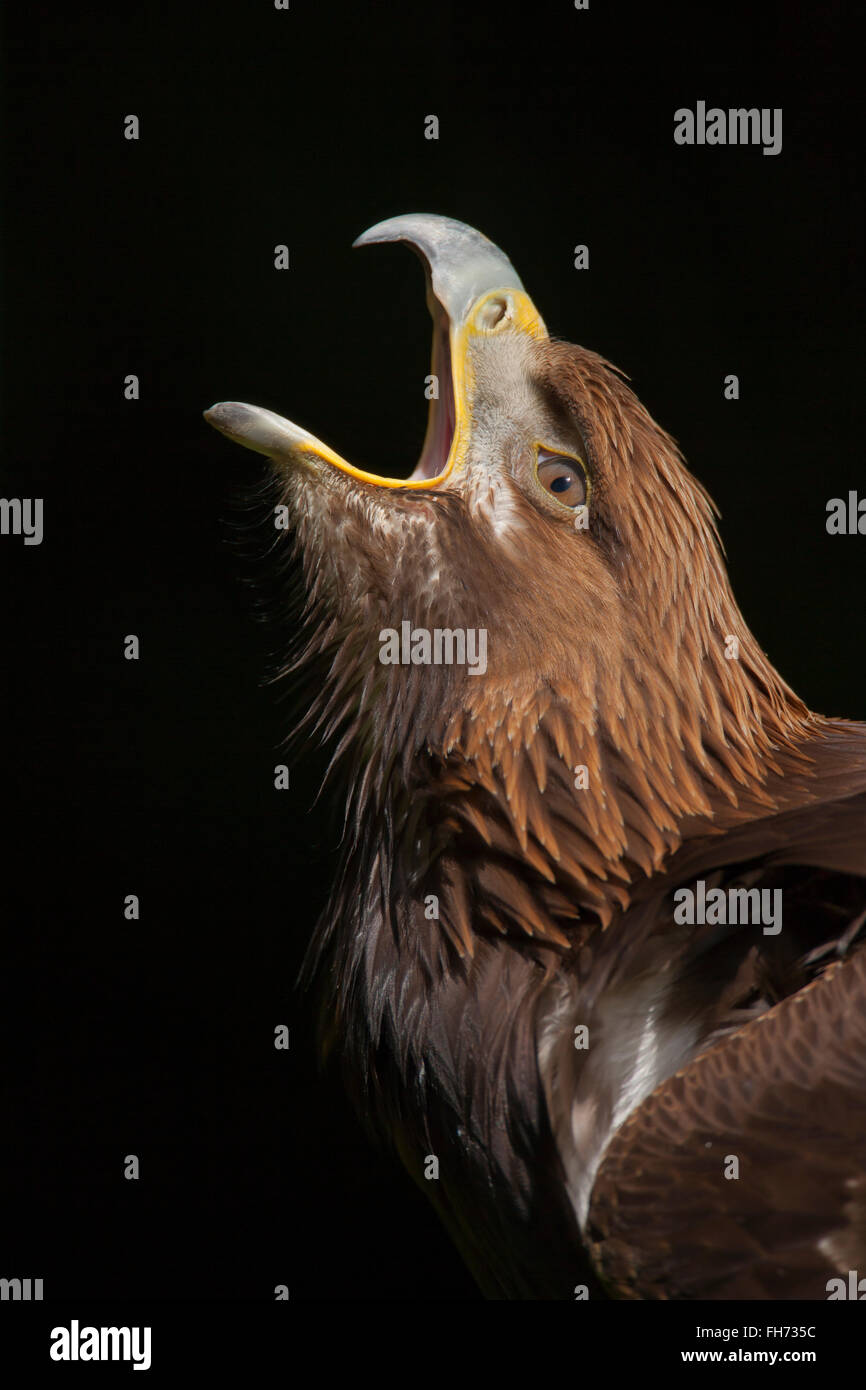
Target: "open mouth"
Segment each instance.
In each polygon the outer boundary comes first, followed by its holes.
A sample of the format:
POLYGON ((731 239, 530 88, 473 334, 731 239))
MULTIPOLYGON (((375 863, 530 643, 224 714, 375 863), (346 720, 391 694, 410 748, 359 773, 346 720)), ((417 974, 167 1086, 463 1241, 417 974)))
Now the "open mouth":
POLYGON ((447 314, 431 294, 430 299, 433 321, 433 340, 431 356, 431 373, 438 384, 439 399, 431 399, 427 428, 420 458, 407 482, 423 481, 432 482, 445 478, 454 437, 456 417, 450 346, 450 326, 447 314))
POLYGON ((307 431, 271 411, 239 402, 221 402, 204 413, 208 422, 231 439, 278 462, 298 462, 318 467, 325 464, 362 483, 391 488, 428 489, 442 485, 465 462, 471 430, 471 367, 468 361, 471 339, 511 329, 546 338, 546 330, 512 266, 501 250, 476 230, 452 219, 428 214, 413 214, 379 223, 356 240, 355 246, 394 241, 405 241, 418 253, 424 265, 427 283, 427 301, 433 321, 431 369, 439 393, 431 397, 426 434, 419 461, 408 478, 386 478, 356 468, 307 431))

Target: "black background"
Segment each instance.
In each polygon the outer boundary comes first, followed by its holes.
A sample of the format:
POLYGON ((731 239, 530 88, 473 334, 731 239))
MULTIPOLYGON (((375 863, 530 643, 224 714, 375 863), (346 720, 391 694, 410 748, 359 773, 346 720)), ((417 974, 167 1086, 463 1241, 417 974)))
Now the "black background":
POLYGON ((859 80, 848 7, 838 4, 698 5, 530 4, 344 6, 293 4, 236 4, 10 8, 5 21, 3 496, 45 497, 45 541, 37 548, 3 537, 2 660, 8 707, 2 734, 6 850, 2 875, 5 1083, 2 1275, 44 1278, 46 1296, 269 1299, 280 1282, 298 1299, 474 1299, 478 1294, 422 1197, 392 1159, 371 1149, 334 1079, 316 1073, 309 1006, 293 982, 335 867, 335 808, 312 804, 325 759, 316 749, 293 767, 289 794, 271 788, 287 713, 264 679, 274 635, 253 620, 249 565, 232 542, 266 463, 213 434, 200 411, 226 397, 267 405, 312 430, 357 464, 387 475, 410 472, 423 439, 429 339, 420 268, 404 248, 349 249, 354 236, 378 219, 414 210, 446 213, 478 227, 506 249, 553 333, 597 350, 619 365, 719 504, 733 585, 745 617, 784 676, 816 710, 864 718, 863 538, 826 535, 826 500, 865 487, 861 430, 862 207, 855 150, 859 80), (783 149, 676 147, 672 113, 697 103, 784 108, 783 149), (141 661, 122 660, 125 634, 140 635, 141 661), (125 894, 140 894, 141 921, 123 920, 125 894), (290 1052, 273 1050, 275 1024, 291 1027, 290 1052), (590 246, 590 271, 573 270, 574 244, 590 246), (122 399, 126 374, 141 377, 140 402, 122 399), (275 244, 289 244, 291 270, 274 271, 275 244), (140 1156, 141 1181, 123 1180, 127 1153, 140 1156), (741 400, 724 401, 723 378, 739 375, 741 400), (142 121, 137 144, 122 138, 127 113, 142 121), (427 114, 439 115, 440 140, 424 140, 427 114))

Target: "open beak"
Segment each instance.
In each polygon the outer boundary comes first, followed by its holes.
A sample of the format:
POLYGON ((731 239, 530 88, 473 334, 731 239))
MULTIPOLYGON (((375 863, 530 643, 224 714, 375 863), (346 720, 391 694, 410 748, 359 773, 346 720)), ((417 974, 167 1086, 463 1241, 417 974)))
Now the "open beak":
POLYGON ((222 402, 203 413, 206 420, 227 437, 276 461, 330 466, 361 482, 389 488, 421 489, 438 487, 464 467, 472 431, 474 391, 472 348, 476 339, 512 330, 538 338, 546 338, 547 330, 507 257, 481 233, 458 221, 431 214, 409 214, 379 223, 361 235, 353 245, 362 246, 377 242, 403 241, 414 248, 425 266, 427 301, 433 321, 431 372, 438 382, 438 398, 431 399, 425 440, 418 463, 408 479, 383 477, 355 468, 312 434, 269 410, 237 402, 222 402))

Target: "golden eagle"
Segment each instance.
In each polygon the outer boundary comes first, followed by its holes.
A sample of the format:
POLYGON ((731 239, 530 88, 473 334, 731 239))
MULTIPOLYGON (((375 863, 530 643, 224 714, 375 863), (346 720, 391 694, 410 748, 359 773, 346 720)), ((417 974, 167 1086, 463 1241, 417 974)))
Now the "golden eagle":
POLYGON ((346 825, 340 870, 307 963, 322 988, 323 1046, 339 1055, 358 1106, 429 1194, 484 1291, 493 1298, 574 1298, 576 1289, 641 1299, 826 1298, 866 1260, 866 725, 813 714, 775 671, 738 611, 722 560, 712 504, 664 432, 609 363, 590 351, 551 338, 507 257, 479 232, 443 216, 408 215, 378 224, 356 242, 407 241, 424 261, 433 329, 431 406, 422 457, 408 479, 381 477, 354 468, 311 434, 269 411, 238 403, 216 404, 205 417, 226 436, 271 458, 304 577, 307 603, 292 670, 313 669, 318 686, 304 725, 335 741, 334 759, 346 776, 346 825))

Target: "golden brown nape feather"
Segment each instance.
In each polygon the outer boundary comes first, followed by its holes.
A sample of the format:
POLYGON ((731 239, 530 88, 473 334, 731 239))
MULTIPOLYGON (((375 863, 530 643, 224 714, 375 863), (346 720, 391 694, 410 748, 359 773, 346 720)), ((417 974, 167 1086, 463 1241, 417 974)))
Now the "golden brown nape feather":
MULTIPOLYGON (((478 526, 474 550, 461 562, 483 583, 478 552, 494 556, 484 606, 498 662, 485 682, 466 681, 441 743, 433 735, 429 749, 445 767, 438 786, 449 793, 453 821, 495 852, 523 863, 518 884, 505 881, 502 866, 476 868, 489 924, 504 930, 503 915, 526 934, 563 944, 563 926, 577 915, 606 925, 631 902, 633 885, 659 869, 684 838, 704 835, 808 799, 812 765, 804 744, 819 724, 770 664, 737 609, 721 558, 712 505, 667 436, 611 367, 594 353, 551 341, 536 348, 536 382, 552 409, 577 424, 586 447, 592 478, 591 525, 587 535, 537 512, 521 495, 520 552, 499 545, 478 526)), ((454 904, 457 923, 466 915, 454 904)))

